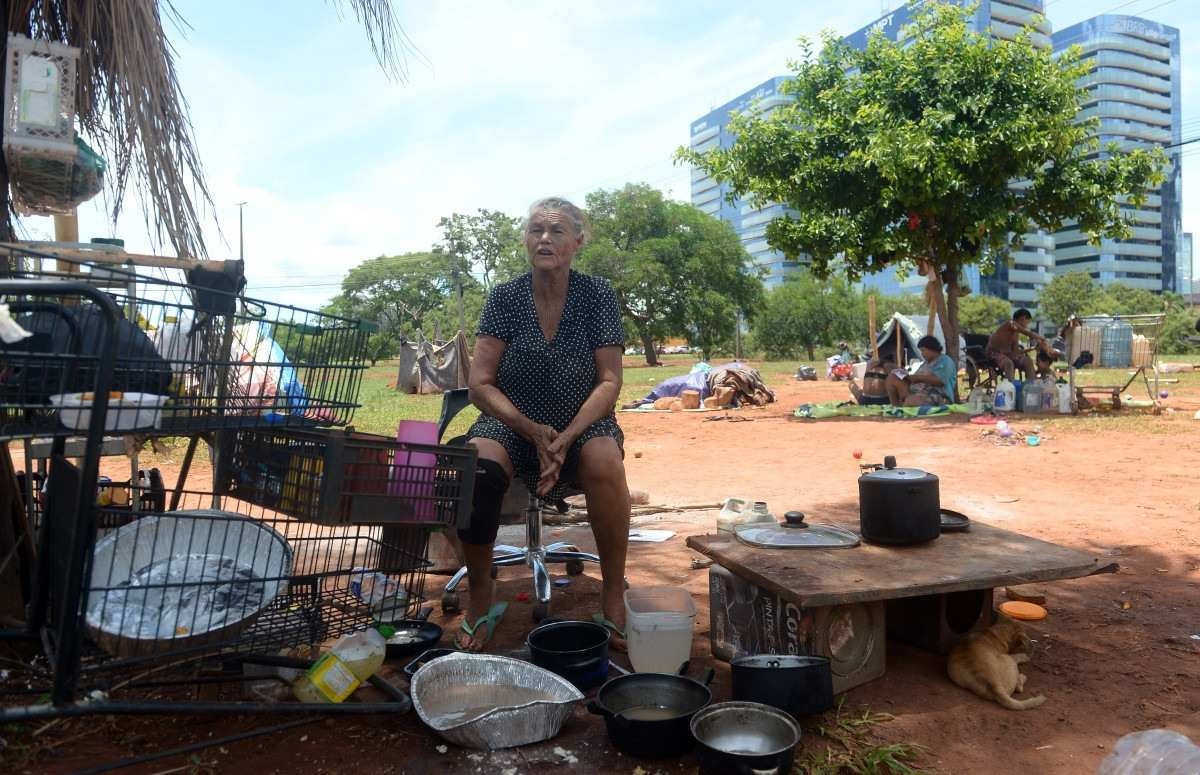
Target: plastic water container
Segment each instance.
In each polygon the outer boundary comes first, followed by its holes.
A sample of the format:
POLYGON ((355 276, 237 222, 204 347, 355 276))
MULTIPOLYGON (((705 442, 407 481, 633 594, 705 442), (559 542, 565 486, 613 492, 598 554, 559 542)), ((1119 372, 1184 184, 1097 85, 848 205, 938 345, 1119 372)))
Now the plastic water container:
POLYGON ((1016 407, 1016 388, 1012 382, 1006 379, 1001 379, 995 391, 993 407, 996 412, 1003 413, 1014 411, 1016 407))
POLYGON ((1056 385, 1054 379, 1046 377, 1041 380, 1042 399, 1041 412, 1051 414, 1057 411, 1058 398, 1056 385))
POLYGON ((635 671, 674 674, 690 659, 696 608, 690 594, 684 589, 676 587, 652 587, 627 590, 624 595, 626 611, 626 631, 629 657, 635 671))
POLYGON ((1032 414, 1040 413, 1042 406, 1042 388, 1040 382, 1036 380, 1031 380, 1024 383, 1023 389, 1021 393, 1022 409, 1023 413, 1032 414))
POLYGON ((1057 409, 1060 414, 1070 414, 1072 411, 1072 402, 1070 386, 1065 380, 1056 383, 1057 401, 1057 409))
POLYGON ((719 531, 732 532, 739 525, 755 522, 774 522, 774 518, 770 513, 765 502, 752 501, 747 498, 737 497, 730 497, 725 500, 717 518, 717 527, 719 531))
POLYGON ((1101 331, 1101 362, 1106 367, 1128 367, 1132 363, 1133 355, 1133 341, 1134 331, 1131 325, 1120 318, 1116 318, 1101 331))
POLYGON ((1166 729, 1155 729, 1128 734, 1118 740, 1111 755, 1100 764, 1097 775, 1194 775, 1200 772, 1200 749, 1184 735, 1166 729))

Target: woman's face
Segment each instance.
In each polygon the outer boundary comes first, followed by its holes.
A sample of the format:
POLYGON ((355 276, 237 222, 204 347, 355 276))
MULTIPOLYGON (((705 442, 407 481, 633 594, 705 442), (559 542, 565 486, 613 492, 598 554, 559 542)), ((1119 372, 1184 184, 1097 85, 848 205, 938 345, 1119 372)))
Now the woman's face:
POLYGON ((941 353, 938 351, 931 348, 921 347, 919 349, 925 361, 931 363, 938 358, 941 353))
POLYGON ((525 246, 532 265, 535 269, 551 270, 569 267, 572 259, 582 243, 583 236, 577 232, 574 225, 566 215, 556 210, 542 210, 532 214, 529 218, 525 233, 525 246))

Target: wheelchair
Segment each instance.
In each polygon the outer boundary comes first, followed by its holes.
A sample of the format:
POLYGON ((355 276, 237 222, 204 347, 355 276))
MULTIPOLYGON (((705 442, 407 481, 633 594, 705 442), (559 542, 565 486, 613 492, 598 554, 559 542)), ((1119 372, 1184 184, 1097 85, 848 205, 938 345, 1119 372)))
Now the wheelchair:
MULTIPOLYGON (((566 542, 555 542, 544 546, 542 540, 542 510, 550 505, 563 515, 570 509, 569 504, 562 499, 549 503, 529 490, 519 477, 514 477, 505 496, 501 516, 510 515, 515 511, 512 505, 524 503, 523 520, 526 527, 526 545, 522 547, 500 544, 494 545, 491 575, 493 579, 497 577, 497 568, 524 565, 531 567, 535 603, 533 609, 534 622, 540 622, 549 616, 551 599, 551 581, 546 566, 550 563, 564 563, 567 575, 574 576, 583 574, 585 562, 600 563, 599 555, 580 551, 578 547, 566 542)), ((438 426, 438 438, 442 440, 449 425, 456 416, 471 403, 467 388, 444 391, 438 426)), ((443 589, 441 607, 444 614, 453 614, 462 610, 457 588, 469 572, 465 564, 452 576, 443 589)), ((466 437, 458 437, 442 443, 463 445, 467 442, 466 437)), ((565 497, 583 493, 578 488, 569 487, 565 497)))

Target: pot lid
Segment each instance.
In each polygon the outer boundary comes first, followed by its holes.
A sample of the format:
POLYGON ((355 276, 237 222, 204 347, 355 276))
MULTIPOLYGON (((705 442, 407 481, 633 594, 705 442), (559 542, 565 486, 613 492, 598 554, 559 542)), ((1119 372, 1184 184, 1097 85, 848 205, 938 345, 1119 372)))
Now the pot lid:
POLYGON ((806 668, 827 666, 831 663, 828 658, 816 656, 796 655, 761 654, 737 657, 730 663, 736 667, 744 667, 769 669, 806 668))
POLYGON ((803 512, 792 511, 785 514, 785 521, 777 525, 770 523, 752 523, 735 527, 735 534, 739 540, 749 545, 766 548, 848 548, 858 545, 860 541, 859 536, 853 532, 837 526, 805 523, 803 512))
MULTIPOLYGON (((882 465, 874 464, 874 470, 869 470, 863 473, 859 480, 878 481, 911 481, 929 479, 937 480, 936 476, 920 469, 910 468, 900 468, 896 466, 896 460, 894 456, 886 456, 882 465)), ((873 468, 868 465, 863 468, 873 468)))
POLYGON ((944 532, 961 532, 969 530, 970 524, 969 518, 958 512, 946 509, 940 509, 940 516, 941 530, 944 532))

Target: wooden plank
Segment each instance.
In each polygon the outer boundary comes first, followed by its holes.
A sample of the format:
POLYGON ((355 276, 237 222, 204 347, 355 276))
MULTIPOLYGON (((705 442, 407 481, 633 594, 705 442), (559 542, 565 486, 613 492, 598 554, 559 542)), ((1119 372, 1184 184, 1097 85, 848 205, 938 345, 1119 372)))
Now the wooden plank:
POLYGON ((75 248, 59 248, 36 243, 0 243, 0 248, 16 251, 30 251, 48 256, 92 263, 121 265, 130 264, 137 266, 188 270, 199 265, 214 270, 223 270, 226 261, 218 260, 199 259, 191 257, 176 257, 131 253, 118 250, 98 248, 94 250, 75 248))
MULTIPOLYGON (((766 549, 748 546, 727 533, 688 537, 688 546, 708 556, 742 578, 781 595, 799 606, 811 607, 864 602, 1083 577, 1109 569, 1098 559, 1081 552, 975 521, 967 533, 948 533, 928 544, 905 547, 888 547, 865 544, 849 549, 766 549)), ((857 523, 841 525, 856 530, 857 523)))

